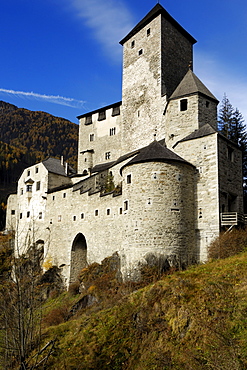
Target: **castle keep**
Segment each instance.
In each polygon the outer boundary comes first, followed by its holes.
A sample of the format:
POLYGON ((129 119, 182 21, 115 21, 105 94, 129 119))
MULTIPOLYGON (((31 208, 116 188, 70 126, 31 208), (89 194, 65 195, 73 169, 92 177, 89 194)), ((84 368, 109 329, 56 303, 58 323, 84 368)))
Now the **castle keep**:
POLYGON ((150 257, 164 257, 171 261, 177 260, 186 264, 207 259, 207 249, 209 244, 219 233, 222 226, 230 226, 238 223, 243 213, 242 172, 241 153, 236 145, 217 132, 217 100, 193 72, 193 46, 195 39, 171 17, 161 5, 157 4, 130 32, 120 43, 123 47, 123 68, 122 101, 79 116, 78 172, 61 160, 50 158, 26 169, 19 179, 17 194, 10 195, 8 202, 6 229, 15 231, 15 250, 21 253, 27 245, 31 243, 44 250, 44 260, 49 264, 59 266, 67 284, 76 280, 79 271, 89 263, 99 262, 117 252, 120 259, 122 278, 137 278, 140 264, 145 264, 150 257))

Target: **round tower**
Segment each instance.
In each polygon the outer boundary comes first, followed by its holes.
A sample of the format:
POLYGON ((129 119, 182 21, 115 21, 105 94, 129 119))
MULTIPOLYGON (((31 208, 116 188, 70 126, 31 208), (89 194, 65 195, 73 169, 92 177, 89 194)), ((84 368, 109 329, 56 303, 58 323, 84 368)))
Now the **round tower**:
POLYGON ((194 191, 194 167, 158 142, 154 141, 122 168, 123 182, 124 211, 126 218, 125 222, 123 247, 121 252, 123 277, 133 279, 138 277, 140 261, 145 263, 151 258, 167 257, 170 261, 177 259, 181 263, 189 264, 196 259, 196 251, 194 250, 195 240, 194 191))

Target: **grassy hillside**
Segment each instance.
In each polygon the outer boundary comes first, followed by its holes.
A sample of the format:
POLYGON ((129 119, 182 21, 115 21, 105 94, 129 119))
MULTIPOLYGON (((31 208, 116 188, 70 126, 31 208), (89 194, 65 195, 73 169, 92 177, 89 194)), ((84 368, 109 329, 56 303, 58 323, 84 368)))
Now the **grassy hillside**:
POLYGON ((46 306, 43 324, 43 344, 54 342, 54 348, 47 365, 49 369, 76 369, 87 370, 91 369, 140 370, 152 369, 156 370, 167 369, 186 370, 209 369, 216 370, 247 369, 247 252, 235 256, 191 268, 183 272, 175 272, 152 284, 128 294, 125 285, 125 293, 107 282, 106 275, 101 275, 101 288, 97 283, 88 286, 83 294, 72 297, 67 293, 50 300, 46 306), (83 297, 91 297, 90 307, 85 309, 82 303, 80 310, 71 310, 72 306, 76 308, 75 301, 83 302, 83 297), (104 307, 104 278, 108 295, 108 303, 104 307), (109 291, 111 291, 112 302, 109 301, 109 291), (118 298, 114 299, 114 293, 118 298))

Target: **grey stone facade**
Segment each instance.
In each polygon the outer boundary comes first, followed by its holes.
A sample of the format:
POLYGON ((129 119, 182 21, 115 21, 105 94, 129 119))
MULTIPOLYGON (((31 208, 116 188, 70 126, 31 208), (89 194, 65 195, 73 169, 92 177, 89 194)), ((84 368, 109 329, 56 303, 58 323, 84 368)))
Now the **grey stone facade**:
POLYGON ((10 196, 8 202, 6 229, 15 231, 16 239, 15 246, 17 253, 22 253, 31 242, 44 249, 44 268, 55 265, 60 268, 67 284, 73 282, 82 268, 93 262, 101 262, 104 258, 117 252, 120 258, 121 270, 124 279, 138 278, 140 266, 146 263, 150 256, 163 257, 171 261, 177 260, 185 264, 206 260, 208 244, 219 234, 221 227, 220 216, 222 212, 243 213, 241 152, 236 146, 217 132, 217 100, 192 71, 194 38, 185 31, 165 10, 161 5, 157 4, 121 42, 123 46, 123 74, 122 101, 79 116, 78 168, 76 173, 62 161, 51 159, 32 166, 24 171, 18 183, 18 193, 10 196))

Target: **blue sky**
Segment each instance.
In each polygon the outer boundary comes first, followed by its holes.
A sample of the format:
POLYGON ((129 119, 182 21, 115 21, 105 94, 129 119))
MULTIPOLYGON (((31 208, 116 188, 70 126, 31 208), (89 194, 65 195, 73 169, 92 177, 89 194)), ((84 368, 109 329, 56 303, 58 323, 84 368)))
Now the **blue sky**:
MULTIPOLYGON (((46 111, 56 116, 63 117, 77 123, 77 116, 84 113, 121 100, 122 48, 119 42, 151 9, 158 2, 154 0, 10 0, 1 2, 0 19, 0 42, 1 58, 0 99, 26 109, 46 111)), ((198 41, 194 48, 194 72, 221 102, 224 93, 226 93, 232 105, 240 110, 247 121, 247 0, 209 0, 205 2, 200 0, 160 0, 161 5, 198 41)))

